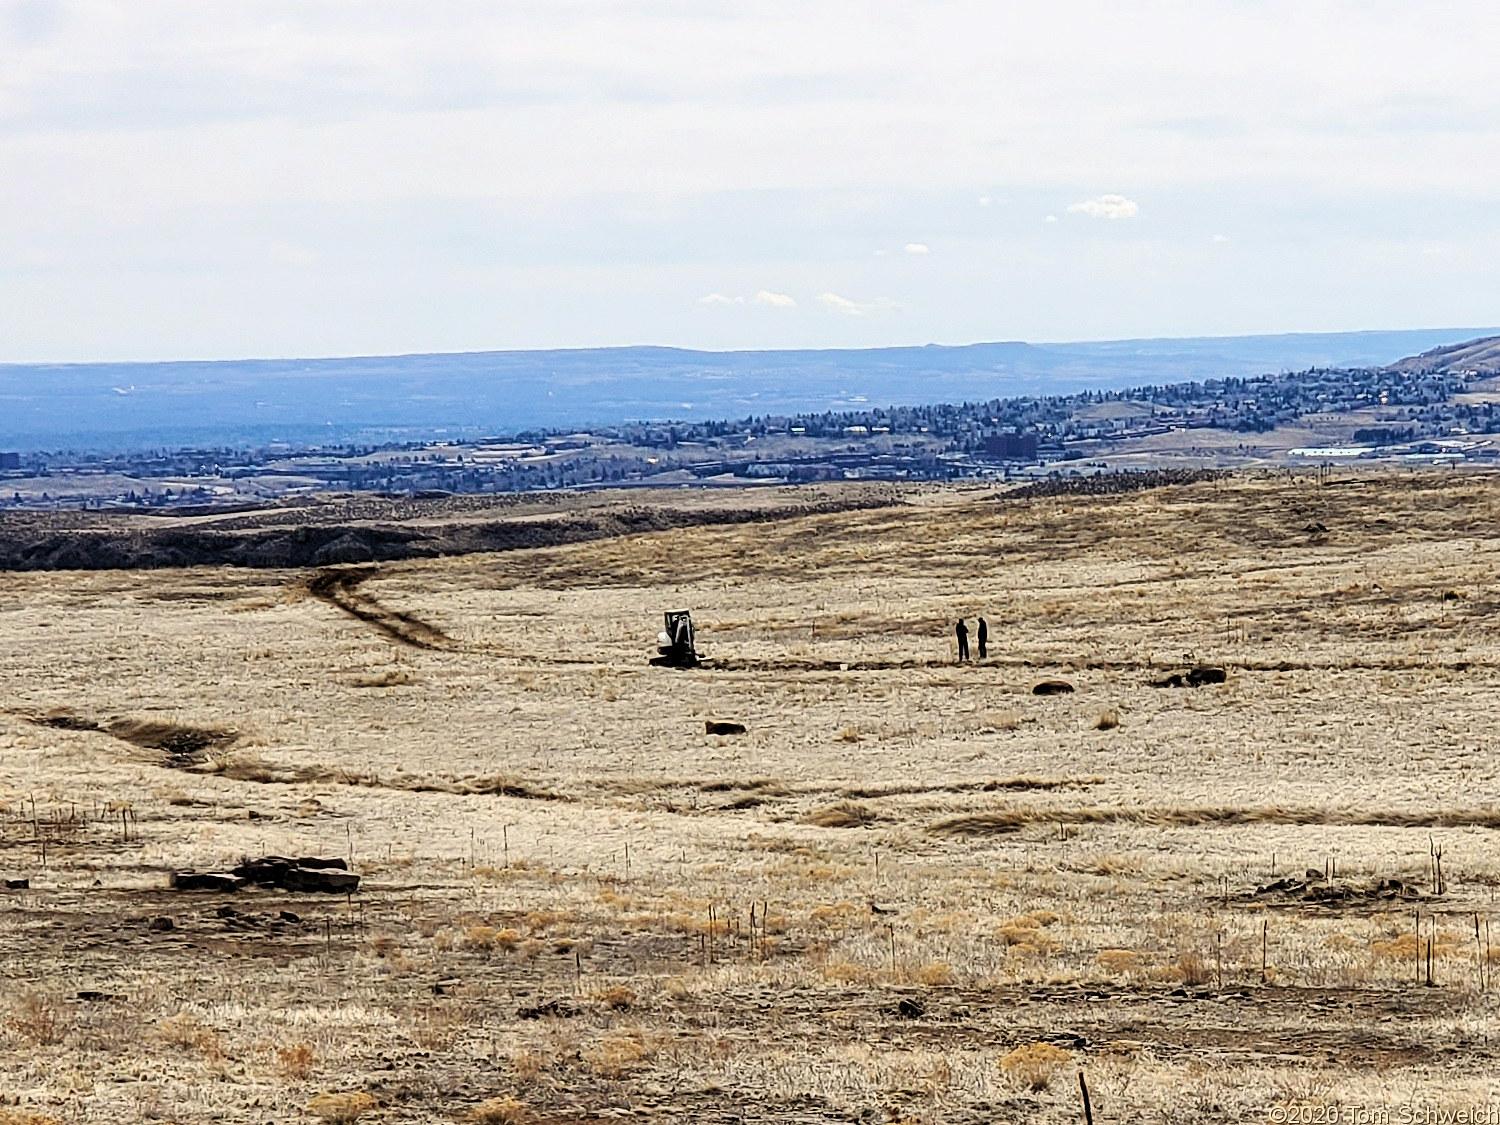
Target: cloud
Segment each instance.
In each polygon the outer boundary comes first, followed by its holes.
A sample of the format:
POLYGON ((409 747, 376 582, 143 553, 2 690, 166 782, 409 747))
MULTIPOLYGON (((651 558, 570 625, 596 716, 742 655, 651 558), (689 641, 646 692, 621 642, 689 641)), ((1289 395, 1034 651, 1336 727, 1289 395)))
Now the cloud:
POLYGON ((738 295, 732 296, 717 292, 710 293, 697 299, 698 304, 709 307, 743 307, 750 304, 775 308, 796 308, 796 300, 791 295, 761 289, 750 300, 738 295))
POLYGON ((1213 234, 1211 241, 1217 244, 1228 243, 1231 239, 1227 236, 1222 234, 1213 234))
POLYGON ((851 316, 862 316, 870 314, 894 311, 900 307, 897 303, 888 298, 881 297, 869 302, 857 302, 830 292, 824 292, 816 299, 827 308, 851 316))
POLYGON ((1111 193, 1073 204, 1067 208, 1069 213, 1081 213, 1093 218, 1103 218, 1114 220, 1133 218, 1138 214, 1139 208, 1137 203, 1121 195, 1111 193))
POLYGON ((987 207, 991 205, 992 199, 990 196, 982 196, 978 198, 978 205, 981 207, 987 207))
POLYGON ((1049 223, 1054 223, 1058 222, 1057 216, 1053 214, 1049 214, 1045 216, 1044 222, 1049 223))
POLYGON ((926 244, 913 242, 905 245, 905 250, 908 255, 925 255, 930 253, 930 249, 926 244))
POLYGON ((758 291, 753 299, 753 304, 781 308, 791 308, 797 306, 794 298, 787 294, 774 292, 762 289, 758 291))

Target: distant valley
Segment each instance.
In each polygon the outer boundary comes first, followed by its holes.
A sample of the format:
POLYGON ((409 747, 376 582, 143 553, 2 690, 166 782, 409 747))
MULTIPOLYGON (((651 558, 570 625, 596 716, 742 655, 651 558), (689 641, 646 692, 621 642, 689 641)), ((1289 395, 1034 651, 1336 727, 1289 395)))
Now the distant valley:
POLYGON ((1374 367, 1445 344, 1496 334, 1500 329, 1478 328, 1043 344, 1013 342, 859 350, 703 352, 657 347, 201 362, 0 365, 0 450, 122 452, 158 447, 249 447, 278 442, 304 446, 498 436, 539 429, 568 430, 639 421, 706 421, 1073 393, 1332 367, 1374 367))

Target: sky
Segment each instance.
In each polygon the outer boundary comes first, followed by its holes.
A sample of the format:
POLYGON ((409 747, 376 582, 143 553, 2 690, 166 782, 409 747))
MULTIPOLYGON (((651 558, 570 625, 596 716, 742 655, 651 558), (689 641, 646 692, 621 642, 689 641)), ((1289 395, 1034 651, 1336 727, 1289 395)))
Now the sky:
POLYGON ((1483 1, 1141 0, 775 2, 691 0, 194 0, 0 0, 0 362, 340 355, 650 343, 705 348, 835 347, 1432 327, 1500 322, 1500 86, 1490 76, 1500 51, 1500 21, 1483 1))

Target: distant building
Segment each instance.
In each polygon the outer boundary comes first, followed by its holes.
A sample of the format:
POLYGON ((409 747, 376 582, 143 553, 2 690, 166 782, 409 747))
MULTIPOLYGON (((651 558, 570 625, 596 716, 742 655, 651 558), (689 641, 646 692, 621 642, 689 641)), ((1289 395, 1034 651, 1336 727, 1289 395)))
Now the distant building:
POLYGON ((21 468, 20 461, 20 454, 17 452, 0 452, 0 470, 17 469, 21 468))
POLYGON ((1033 433, 999 433, 984 437, 984 453, 986 457, 999 460, 1030 461, 1036 460, 1038 447, 1037 435, 1033 433))

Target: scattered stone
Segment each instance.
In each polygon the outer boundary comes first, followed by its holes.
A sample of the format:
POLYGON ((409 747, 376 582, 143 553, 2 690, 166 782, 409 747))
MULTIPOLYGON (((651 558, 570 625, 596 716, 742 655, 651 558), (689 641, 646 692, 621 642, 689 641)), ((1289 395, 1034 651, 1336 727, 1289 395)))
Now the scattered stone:
POLYGON ((517 1010, 519 1018, 531 1020, 547 1017, 569 1018, 578 1014, 578 1008, 570 1001, 566 999, 555 999, 533 1007, 524 1007, 517 1010))
POLYGON ((279 920, 294 924, 300 924, 301 920, 300 916, 290 911, 282 910, 279 913, 279 920))
POLYGON ((706 733, 713 735, 737 735, 746 733, 746 728, 743 724, 735 722, 707 720, 705 724, 706 733))
POLYGON ((1428 898, 1429 894, 1418 887, 1394 878, 1360 881, 1329 880, 1320 870, 1308 869, 1304 878, 1287 877, 1257 888, 1251 897, 1277 897, 1313 904, 1336 905, 1396 900, 1416 900, 1428 898))
POLYGON ((1175 672, 1160 680, 1151 682, 1151 686, 1161 688, 1195 687, 1227 683, 1227 674, 1225 669, 1216 667, 1198 667, 1184 672, 1175 672))
POLYGON ((148 925, 148 930, 152 932, 169 932, 175 929, 175 923, 172 918, 164 916, 159 916, 151 920, 148 925))
POLYGON ((19 879, 8 879, 4 880, 5 888, 9 890, 20 890, 29 889, 29 878, 23 878, 19 879))
POLYGON ((225 872, 198 873, 190 872, 174 872, 171 876, 171 885, 174 889, 182 891, 205 891, 225 893, 237 891, 250 884, 248 880, 234 874, 225 872))
POLYGON ((901 1018, 916 1019, 925 1015, 925 1007, 919 1000, 908 998, 902 998, 897 1005, 897 1013, 901 1018))
POLYGON ((1076 690, 1071 683, 1061 680, 1047 680, 1037 683, 1032 690, 1033 695, 1042 696, 1060 695, 1072 693, 1076 690))
POLYGON ((121 996, 94 990, 81 990, 76 993, 76 998, 81 1001, 90 1002, 104 1002, 125 999, 121 996))

